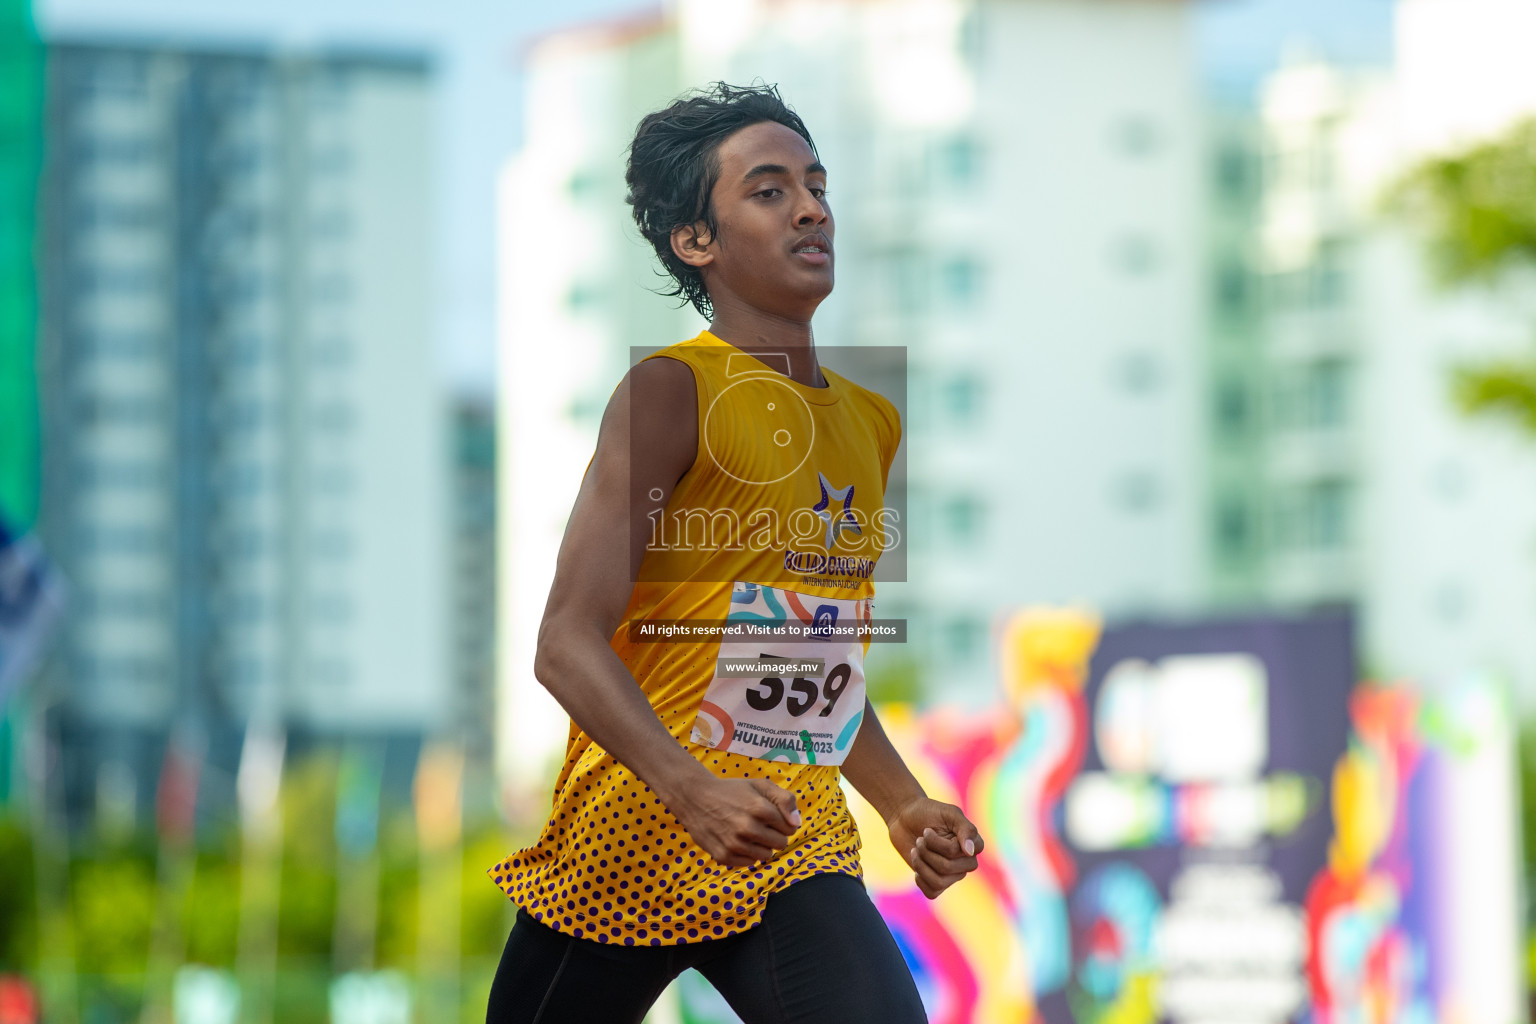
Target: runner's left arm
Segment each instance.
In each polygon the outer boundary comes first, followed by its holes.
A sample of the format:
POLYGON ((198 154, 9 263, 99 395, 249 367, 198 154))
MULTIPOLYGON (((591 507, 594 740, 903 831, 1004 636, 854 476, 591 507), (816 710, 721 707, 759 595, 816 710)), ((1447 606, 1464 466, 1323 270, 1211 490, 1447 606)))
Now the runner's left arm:
POLYGON ((886 735, 871 703, 866 698, 864 717, 853 746, 840 769, 852 785, 873 805, 887 825, 891 843, 913 868, 917 886, 931 900, 978 866, 977 857, 985 847, 978 830, 959 807, 929 798, 886 735))

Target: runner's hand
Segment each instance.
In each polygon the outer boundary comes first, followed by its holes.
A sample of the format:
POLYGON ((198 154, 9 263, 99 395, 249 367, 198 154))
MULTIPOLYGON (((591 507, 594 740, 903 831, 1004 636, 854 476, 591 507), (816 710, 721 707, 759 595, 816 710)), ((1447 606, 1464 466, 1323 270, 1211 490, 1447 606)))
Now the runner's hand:
POLYGON ((712 777, 690 787, 673 811, 685 829, 717 862, 729 867, 742 867, 769 860, 788 845, 788 838, 800 827, 801 819, 792 793, 765 780, 724 779, 712 777))
POLYGON ((955 805, 921 797, 906 804, 887 823, 891 842, 914 870, 916 884, 927 898, 934 899, 947 888, 978 867, 977 857, 984 848, 984 843, 976 828, 955 805))

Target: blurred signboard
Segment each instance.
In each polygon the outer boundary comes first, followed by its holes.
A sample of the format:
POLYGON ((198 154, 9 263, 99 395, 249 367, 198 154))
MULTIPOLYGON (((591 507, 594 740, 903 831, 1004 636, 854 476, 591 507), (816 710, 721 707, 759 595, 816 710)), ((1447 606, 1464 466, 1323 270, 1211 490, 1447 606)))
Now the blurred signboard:
POLYGON ((1056 948, 1034 953, 1033 982, 1039 1011, 1046 1021, 1120 1019, 1290 1021, 1307 1006, 1305 901, 1312 879, 1326 864, 1331 824, 1326 809, 1327 781, 1348 740, 1348 700, 1356 679, 1351 624, 1342 615, 1298 620, 1273 619, 1181 625, 1136 625, 1106 631, 1092 658, 1082 695, 1085 728, 1081 760, 1061 795, 1062 865, 1056 948))
POLYGON ((1125 627, 1105 632, 1084 613, 1036 611, 1014 618, 1002 635, 1003 702, 982 715, 938 707, 919 716, 897 707, 881 711, 887 730, 930 795, 963 805, 989 843, 977 873, 932 902, 917 893, 907 864, 889 848, 879 816, 851 790, 848 798, 865 838, 862 856, 869 889, 908 961, 933 1024, 1226 1022, 1507 1021, 1521 1018, 1517 818, 1511 716, 1495 684, 1475 677, 1427 694, 1407 686, 1356 685, 1350 622, 1341 616, 1125 627))

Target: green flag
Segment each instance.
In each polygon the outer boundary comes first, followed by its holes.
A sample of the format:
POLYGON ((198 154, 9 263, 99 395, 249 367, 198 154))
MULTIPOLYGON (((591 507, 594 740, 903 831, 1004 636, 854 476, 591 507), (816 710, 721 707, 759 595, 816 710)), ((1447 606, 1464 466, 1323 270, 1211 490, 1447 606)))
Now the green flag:
POLYGON ((37 299, 35 252, 37 212, 37 189, 42 157, 42 55, 31 16, 30 0, 0 0, 0 516, 17 534, 27 531, 34 521, 38 502, 39 448, 37 381, 35 366, 37 299))

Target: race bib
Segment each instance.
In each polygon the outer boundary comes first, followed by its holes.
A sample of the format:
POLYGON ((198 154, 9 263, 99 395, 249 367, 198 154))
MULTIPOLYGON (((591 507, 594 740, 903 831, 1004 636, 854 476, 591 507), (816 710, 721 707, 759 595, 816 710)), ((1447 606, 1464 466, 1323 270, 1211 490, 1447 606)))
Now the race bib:
POLYGON ((863 665, 864 633, 872 616, 871 600, 813 597, 770 586, 738 582, 733 587, 728 623, 738 634, 721 642, 713 678, 698 709, 691 736, 692 743, 758 759, 840 766, 857 735, 866 701, 863 665))

